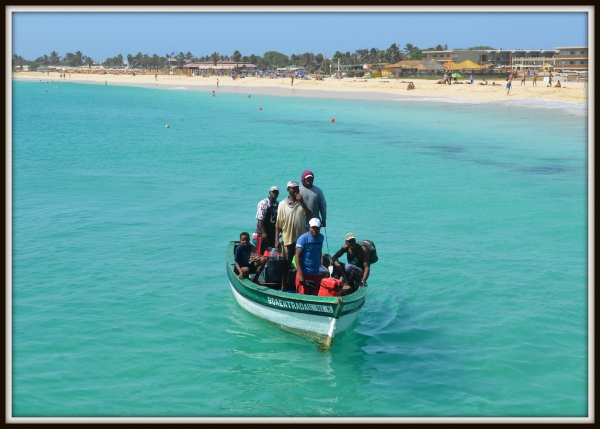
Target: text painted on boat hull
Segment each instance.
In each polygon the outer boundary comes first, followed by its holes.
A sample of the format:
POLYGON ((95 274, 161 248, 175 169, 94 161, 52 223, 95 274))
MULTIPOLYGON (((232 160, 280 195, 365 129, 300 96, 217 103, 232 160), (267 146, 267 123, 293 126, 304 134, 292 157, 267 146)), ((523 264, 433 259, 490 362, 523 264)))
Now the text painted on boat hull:
POLYGON ((272 297, 268 297, 268 304, 288 309, 309 311, 330 313, 333 314, 333 308, 328 306, 324 306, 316 304, 295 302, 291 301, 283 301, 272 297))

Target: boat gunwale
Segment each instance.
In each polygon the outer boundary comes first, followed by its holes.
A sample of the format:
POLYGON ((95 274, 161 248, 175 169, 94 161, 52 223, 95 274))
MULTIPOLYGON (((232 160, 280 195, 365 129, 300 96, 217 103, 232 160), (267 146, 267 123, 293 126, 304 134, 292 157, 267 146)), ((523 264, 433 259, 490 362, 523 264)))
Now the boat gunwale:
MULTIPOLYGON (((342 312, 339 316, 345 315, 360 310, 364 304, 364 299, 367 294, 366 288, 361 288, 352 294, 341 297, 329 297, 297 294, 271 289, 266 286, 257 284, 252 282, 248 279, 240 279, 234 274, 235 263, 233 260, 233 249, 238 240, 231 240, 227 248, 226 253, 228 276, 231 283, 237 291, 247 299, 254 301, 235 286, 236 283, 248 290, 260 294, 278 299, 282 299, 294 302, 307 303, 317 305, 323 305, 332 306, 334 310, 341 304, 342 306, 342 312), (361 304, 355 307, 351 304, 362 300, 361 304), (343 309, 348 306, 352 307, 350 311, 344 312, 343 309)), ((286 309, 287 311, 304 313, 309 312, 304 310, 286 309)), ((272 307, 282 309, 278 305, 272 307)), ((322 313, 310 313, 324 315, 322 313)), ((265 305, 263 302, 259 304, 265 305)))

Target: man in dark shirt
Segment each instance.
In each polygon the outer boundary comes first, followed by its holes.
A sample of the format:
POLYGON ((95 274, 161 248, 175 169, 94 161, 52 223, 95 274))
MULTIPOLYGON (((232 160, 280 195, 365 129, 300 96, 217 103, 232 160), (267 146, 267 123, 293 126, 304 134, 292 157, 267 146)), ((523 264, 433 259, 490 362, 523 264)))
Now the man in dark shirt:
POLYGON ((236 247, 235 252, 235 264, 239 280, 240 279, 249 278, 250 274, 255 274, 252 280, 253 283, 258 283, 258 278, 264 267, 267 259, 261 257, 256 254, 256 247, 250 243, 250 237, 248 232, 242 232, 240 235, 240 240, 241 244, 236 247))
POLYGON ((345 276, 350 286, 355 290, 360 286, 365 286, 370 273, 370 264, 368 251, 364 246, 357 244, 354 233, 348 233, 345 237, 345 243, 339 251, 331 258, 338 277, 345 276), (339 263, 338 259, 346 252, 348 264, 339 263))

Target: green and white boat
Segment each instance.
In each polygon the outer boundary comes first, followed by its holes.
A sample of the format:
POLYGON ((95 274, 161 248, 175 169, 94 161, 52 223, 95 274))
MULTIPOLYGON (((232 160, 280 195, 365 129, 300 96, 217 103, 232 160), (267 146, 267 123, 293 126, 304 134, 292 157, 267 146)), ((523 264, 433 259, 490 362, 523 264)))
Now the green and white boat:
POLYGON ((227 273, 233 294, 240 306, 253 315, 273 323, 284 329, 315 340, 326 349, 330 347, 335 336, 351 327, 364 303, 368 291, 368 287, 361 287, 355 292, 346 296, 330 297, 305 295, 279 291, 276 284, 256 284, 247 279, 240 280, 235 273, 234 248, 240 241, 230 241, 226 253, 227 273))

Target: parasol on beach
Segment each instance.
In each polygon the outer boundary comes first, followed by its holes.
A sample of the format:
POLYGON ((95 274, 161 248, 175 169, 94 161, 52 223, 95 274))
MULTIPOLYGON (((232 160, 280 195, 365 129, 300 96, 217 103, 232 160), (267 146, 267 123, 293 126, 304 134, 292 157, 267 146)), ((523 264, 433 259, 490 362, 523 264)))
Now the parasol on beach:
POLYGON ((454 72, 456 73, 452 73, 452 78, 464 78, 464 76, 460 73, 454 72))

